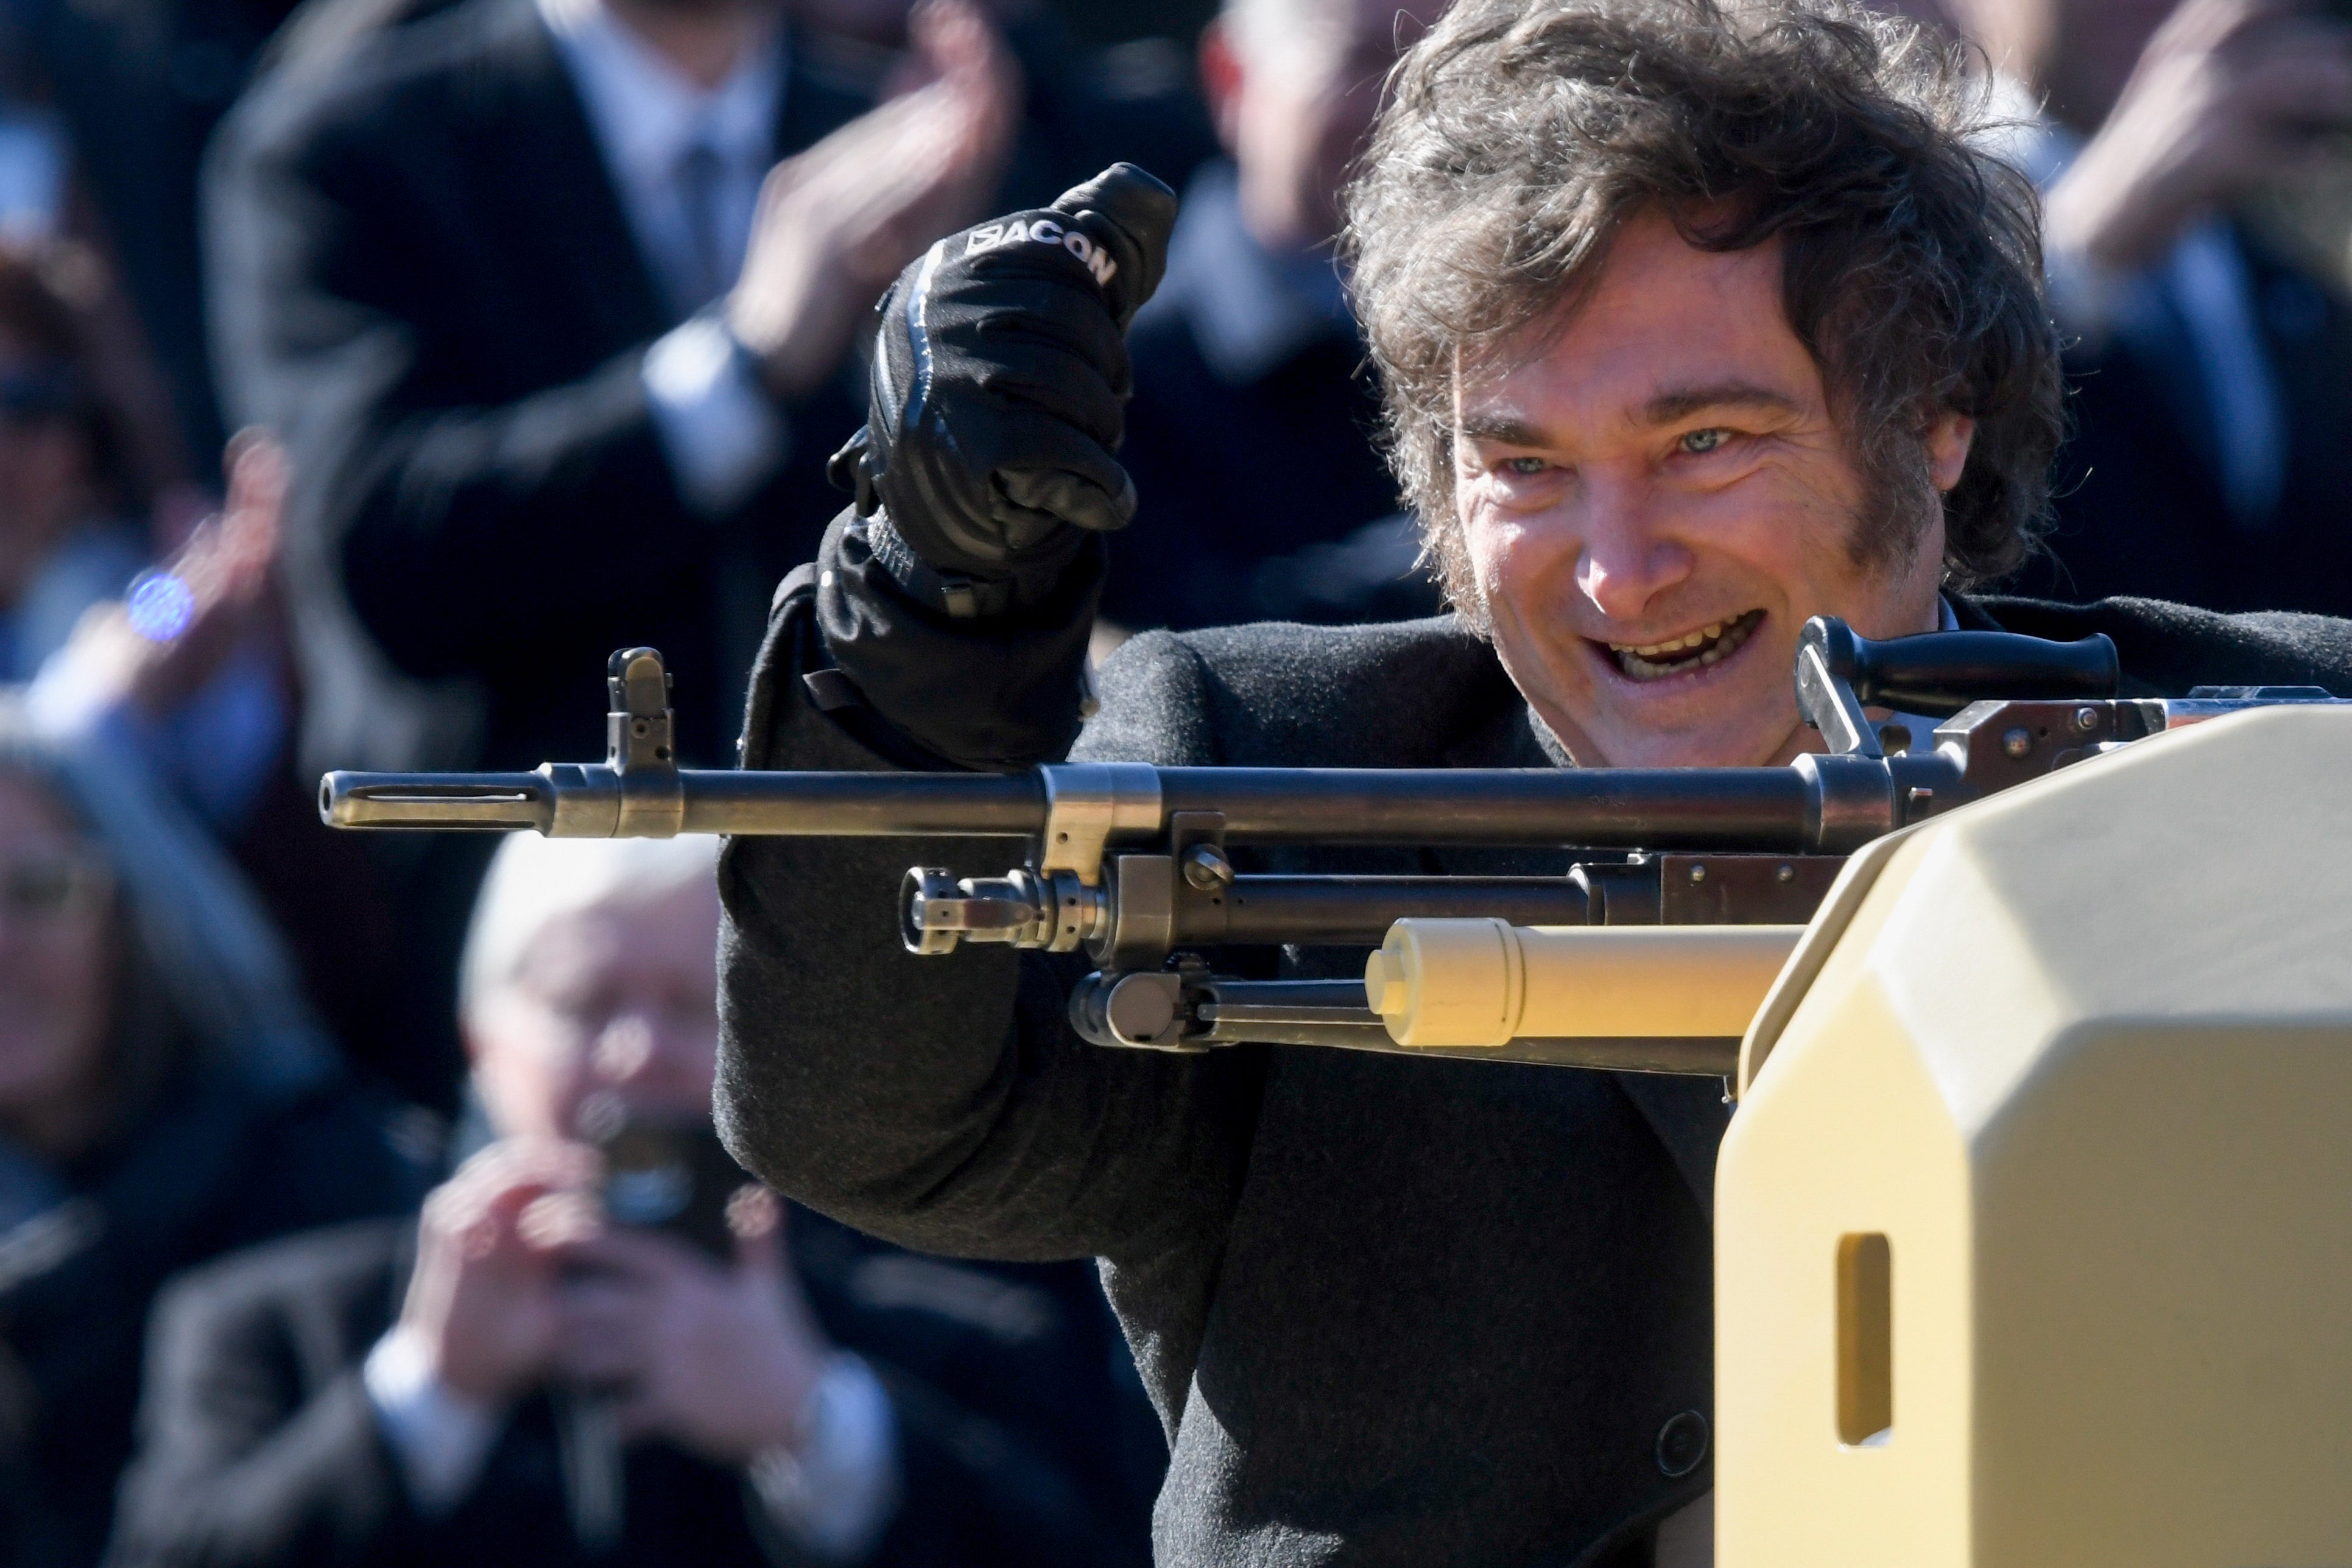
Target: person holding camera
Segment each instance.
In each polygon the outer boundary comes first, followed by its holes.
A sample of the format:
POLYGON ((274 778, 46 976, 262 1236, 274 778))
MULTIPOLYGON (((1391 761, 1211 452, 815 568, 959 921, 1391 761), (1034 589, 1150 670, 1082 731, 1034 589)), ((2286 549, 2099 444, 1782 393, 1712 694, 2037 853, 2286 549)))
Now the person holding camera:
POLYGON ((232 1259, 184 1280, 157 1309, 141 1456, 126 1481, 115 1563, 1104 1563, 1140 1559, 1143 1522, 1111 1469, 1111 1332, 1088 1280, 1049 1270, 980 1271, 888 1249, 781 1202, 728 1162, 709 1125, 717 1034, 712 954, 719 916, 709 841, 557 842, 522 837, 503 846, 477 905, 461 984, 474 1100, 488 1140, 425 1200, 419 1218, 319 1231, 232 1259))

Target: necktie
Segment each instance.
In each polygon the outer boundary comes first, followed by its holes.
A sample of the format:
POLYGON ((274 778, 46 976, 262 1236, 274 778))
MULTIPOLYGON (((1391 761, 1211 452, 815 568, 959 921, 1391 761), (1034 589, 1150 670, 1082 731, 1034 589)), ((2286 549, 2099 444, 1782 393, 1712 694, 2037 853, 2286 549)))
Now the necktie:
POLYGON ((720 188, 726 168, 721 155, 706 142, 698 141, 687 148, 678 160, 677 180, 688 242, 683 279, 686 298, 681 301, 688 314, 702 308, 730 287, 720 233, 720 188))

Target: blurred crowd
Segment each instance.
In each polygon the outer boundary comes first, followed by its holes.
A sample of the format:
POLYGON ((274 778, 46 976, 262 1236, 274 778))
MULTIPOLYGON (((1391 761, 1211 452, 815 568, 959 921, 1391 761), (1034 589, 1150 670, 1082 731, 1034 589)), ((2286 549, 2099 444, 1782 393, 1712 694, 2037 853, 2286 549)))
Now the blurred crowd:
MULTIPOLYGON (((605 654, 649 643, 669 657, 685 761, 723 766, 773 589, 841 507, 826 462, 863 417, 868 311, 931 239, 1131 160, 1184 192, 1165 282, 1131 331, 1135 389, 1124 453, 1142 505, 1115 547, 1097 646, 1145 627, 1415 617, 1442 608, 1380 453, 1376 402, 1334 249, 1342 186, 1391 62, 1443 0, 8 0, 0 40, 0 1561, 29 1564, 430 1563, 1131 1563, 1144 1562, 1161 1437, 1086 1260, 996 1264, 912 1255, 748 1185, 710 1129, 717 905, 709 843, 337 836, 317 822, 310 784, 322 768, 516 768, 601 756, 605 654)), ((2073 430, 2050 542, 2024 591, 2352 614, 2352 23, 2300 0, 1906 0, 1906 12, 1979 50, 2008 149, 2045 191, 2050 299, 2069 340, 2073 430)))

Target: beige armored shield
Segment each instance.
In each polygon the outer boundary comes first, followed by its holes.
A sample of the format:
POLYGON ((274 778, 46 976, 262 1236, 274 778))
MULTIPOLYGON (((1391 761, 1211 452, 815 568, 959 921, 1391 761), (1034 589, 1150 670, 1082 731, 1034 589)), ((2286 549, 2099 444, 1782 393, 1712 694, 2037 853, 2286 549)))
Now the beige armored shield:
POLYGON ((1717 1186, 1717 1563, 1732 1568, 2322 1568, 2352 1563, 2352 712, 2284 708, 2234 716, 2155 739, 1928 822, 1859 855, 1793 956, 1744 1045, 1742 1102, 1722 1150, 1717 1186))

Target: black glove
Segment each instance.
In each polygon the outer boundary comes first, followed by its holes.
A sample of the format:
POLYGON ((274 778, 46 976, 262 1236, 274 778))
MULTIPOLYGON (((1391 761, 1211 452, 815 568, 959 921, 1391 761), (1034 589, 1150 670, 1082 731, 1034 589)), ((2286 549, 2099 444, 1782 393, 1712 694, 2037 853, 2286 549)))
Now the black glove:
MULTIPOLYGON (((1119 162, 1051 205, 982 225, 940 241, 906 270, 883 300, 866 424, 831 462, 834 481, 856 491, 860 515, 880 511, 933 580, 926 593, 957 613, 972 612, 970 586, 1055 572, 1090 531, 1123 528, 1136 509, 1133 484, 1115 459, 1131 380, 1124 329, 1160 281, 1177 202, 1170 189, 1133 165, 1119 162)), ((877 553, 887 553, 887 535, 877 529, 877 553)))

